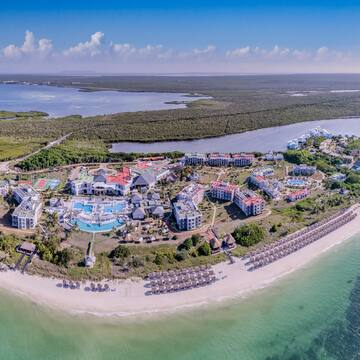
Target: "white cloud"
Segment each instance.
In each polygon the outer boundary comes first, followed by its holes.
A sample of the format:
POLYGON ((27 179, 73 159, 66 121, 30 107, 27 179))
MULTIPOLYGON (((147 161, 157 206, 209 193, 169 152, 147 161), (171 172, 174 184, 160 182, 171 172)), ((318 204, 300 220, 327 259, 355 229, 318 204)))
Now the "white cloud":
POLYGON ((103 41, 104 37, 104 33, 98 31, 91 35, 91 39, 85 42, 81 42, 74 46, 69 48, 69 49, 64 50, 63 54, 66 56, 88 56, 93 57, 100 54, 102 49, 103 41))
POLYGON ((23 61, 21 69, 26 69, 31 67, 43 70, 55 69, 59 71, 66 68, 81 68, 85 67, 103 69, 133 69, 143 69, 145 64, 149 68, 171 71, 175 69, 198 69, 202 71, 213 68, 218 72, 224 67, 251 71, 251 69, 275 68, 284 71, 288 69, 303 69, 318 68, 322 71, 325 67, 329 68, 346 69, 344 64, 356 64, 360 58, 360 54, 336 50, 323 46, 316 49, 300 49, 281 46, 277 45, 267 48, 246 45, 224 50, 217 49, 215 45, 200 47, 189 48, 181 50, 157 44, 149 44, 141 46, 125 42, 119 43, 105 40, 105 34, 99 31, 92 34, 88 40, 75 44, 64 50, 60 49, 54 50, 51 40, 44 38, 37 40, 32 31, 26 31, 22 45, 10 44, 0 50, 0 70, 13 66, 14 70, 18 68, 19 61, 23 61))
POLYGON ((296 49, 292 51, 292 54, 295 59, 302 61, 309 59, 311 57, 311 53, 308 52, 310 51, 304 50, 300 50, 296 49))
POLYGON ((276 45, 271 49, 269 50, 258 47, 251 48, 250 46, 242 47, 227 51, 225 55, 229 58, 238 58, 247 57, 251 55, 255 57, 272 59, 273 58, 282 58, 287 57, 290 53, 290 49, 288 48, 282 48, 277 45, 276 45))
POLYGON ((3 52, 6 58, 20 58, 22 54, 21 49, 16 46, 12 44, 10 45, 9 45, 3 49, 3 52))
POLYGON ((243 47, 232 50, 230 50, 226 52, 226 56, 231 58, 232 57, 242 57, 246 56, 250 54, 251 48, 248 46, 244 47, 243 47))
POLYGON ((196 48, 192 50, 192 53, 195 55, 206 55, 214 53, 216 51, 216 47, 213 45, 208 45, 206 48, 202 49, 200 49, 196 48))
POLYGON ((8 45, 3 49, 3 53, 6 58, 15 59, 21 58, 26 55, 39 55, 42 57, 48 55, 52 50, 52 43, 50 39, 43 38, 36 42, 34 35, 31 31, 27 30, 25 33, 24 43, 19 47, 13 44, 8 45))
POLYGON ((282 48, 277 45, 275 45, 274 48, 267 52, 266 55, 267 57, 272 58, 281 57, 279 58, 287 57, 290 53, 290 49, 288 48, 282 48))
POLYGON ((156 58, 163 58, 163 45, 153 45, 149 44, 144 47, 139 48, 127 43, 122 44, 110 44, 111 53, 115 54, 119 58, 123 60, 127 60, 130 58, 142 59, 146 59, 151 57, 156 58))
POLYGON ((323 46, 319 48, 318 48, 316 52, 316 59, 319 60, 323 59, 325 57, 329 54, 329 51, 328 47, 324 46, 323 46))

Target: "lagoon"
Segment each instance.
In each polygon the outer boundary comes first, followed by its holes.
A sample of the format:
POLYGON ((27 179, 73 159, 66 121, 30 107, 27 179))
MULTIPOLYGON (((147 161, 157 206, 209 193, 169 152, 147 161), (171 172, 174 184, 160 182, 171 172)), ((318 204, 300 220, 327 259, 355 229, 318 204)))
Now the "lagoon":
POLYGON ((284 151, 289 140, 298 137, 312 129, 319 126, 326 129, 335 134, 360 136, 360 118, 347 118, 343 119, 323 120, 302 122, 294 124, 267 128, 235 134, 218 137, 184 141, 169 141, 148 143, 132 142, 124 142, 112 144, 111 152, 123 152, 156 153, 176 151, 187 152, 200 152, 204 153, 213 152, 228 152, 232 153, 241 152, 251 152, 256 151, 264 153, 270 151, 284 151))
POLYGON ((16 112, 25 111, 40 111, 48 113, 52 117, 59 117, 71 115, 93 116, 113 113, 143 111, 173 109, 187 107, 183 102, 190 102, 204 97, 192 96, 187 94, 179 93, 135 92, 105 91, 81 91, 75 88, 60 87, 43 85, 5 84, 0 84, 0 110, 12 111, 16 112))

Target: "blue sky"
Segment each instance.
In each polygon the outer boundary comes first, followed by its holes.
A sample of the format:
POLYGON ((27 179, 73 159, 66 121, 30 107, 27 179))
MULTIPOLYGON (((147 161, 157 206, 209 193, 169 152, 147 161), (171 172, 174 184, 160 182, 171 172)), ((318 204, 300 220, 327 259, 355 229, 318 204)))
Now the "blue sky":
POLYGON ((198 1, 108 1, 1 1, 0 6, 0 72, 48 72, 85 70, 103 72, 105 68, 110 72, 215 72, 271 72, 358 71, 360 23, 360 1, 308 1, 265 1, 248 0, 198 1), (23 39, 27 30, 27 42, 23 39))

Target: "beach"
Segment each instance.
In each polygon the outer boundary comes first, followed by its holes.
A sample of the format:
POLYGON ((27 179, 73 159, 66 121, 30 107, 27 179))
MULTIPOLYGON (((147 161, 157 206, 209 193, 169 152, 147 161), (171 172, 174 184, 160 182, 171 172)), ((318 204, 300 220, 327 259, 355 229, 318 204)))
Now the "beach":
MULTIPOLYGON (((170 313, 207 304, 213 304, 228 299, 246 297, 258 290, 266 287, 288 274, 301 268, 331 248, 349 239, 358 233, 360 228, 360 216, 357 216, 354 220, 322 238, 299 250, 266 266, 250 272, 246 270, 244 260, 237 259, 233 265, 226 262, 214 266, 215 275, 218 279, 214 284, 189 290, 158 295, 147 295, 149 290, 146 286, 147 282, 141 279, 131 279, 120 281, 108 281, 110 288, 116 288, 115 292, 87 292, 83 290, 73 290, 61 288, 56 286, 61 280, 28 275, 12 271, 0 273, 0 287, 13 293, 28 298, 36 304, 76 314, 91 314, 101 316, 134 316, 159 313, 170 313)), ((360 209, 354 210, 359 215, 360 209)))

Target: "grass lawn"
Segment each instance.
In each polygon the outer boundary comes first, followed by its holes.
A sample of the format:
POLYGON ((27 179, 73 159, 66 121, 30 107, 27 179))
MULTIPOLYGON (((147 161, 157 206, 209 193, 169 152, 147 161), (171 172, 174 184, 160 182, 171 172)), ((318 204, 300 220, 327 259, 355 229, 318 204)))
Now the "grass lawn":
POLYGON ((46 139, 21 139, 21 140, 14 138, 0 137, 0 161, 4 161, 14 159, 23 156, 32 152, 45 145, 46 145, 47 141, 46 139))

